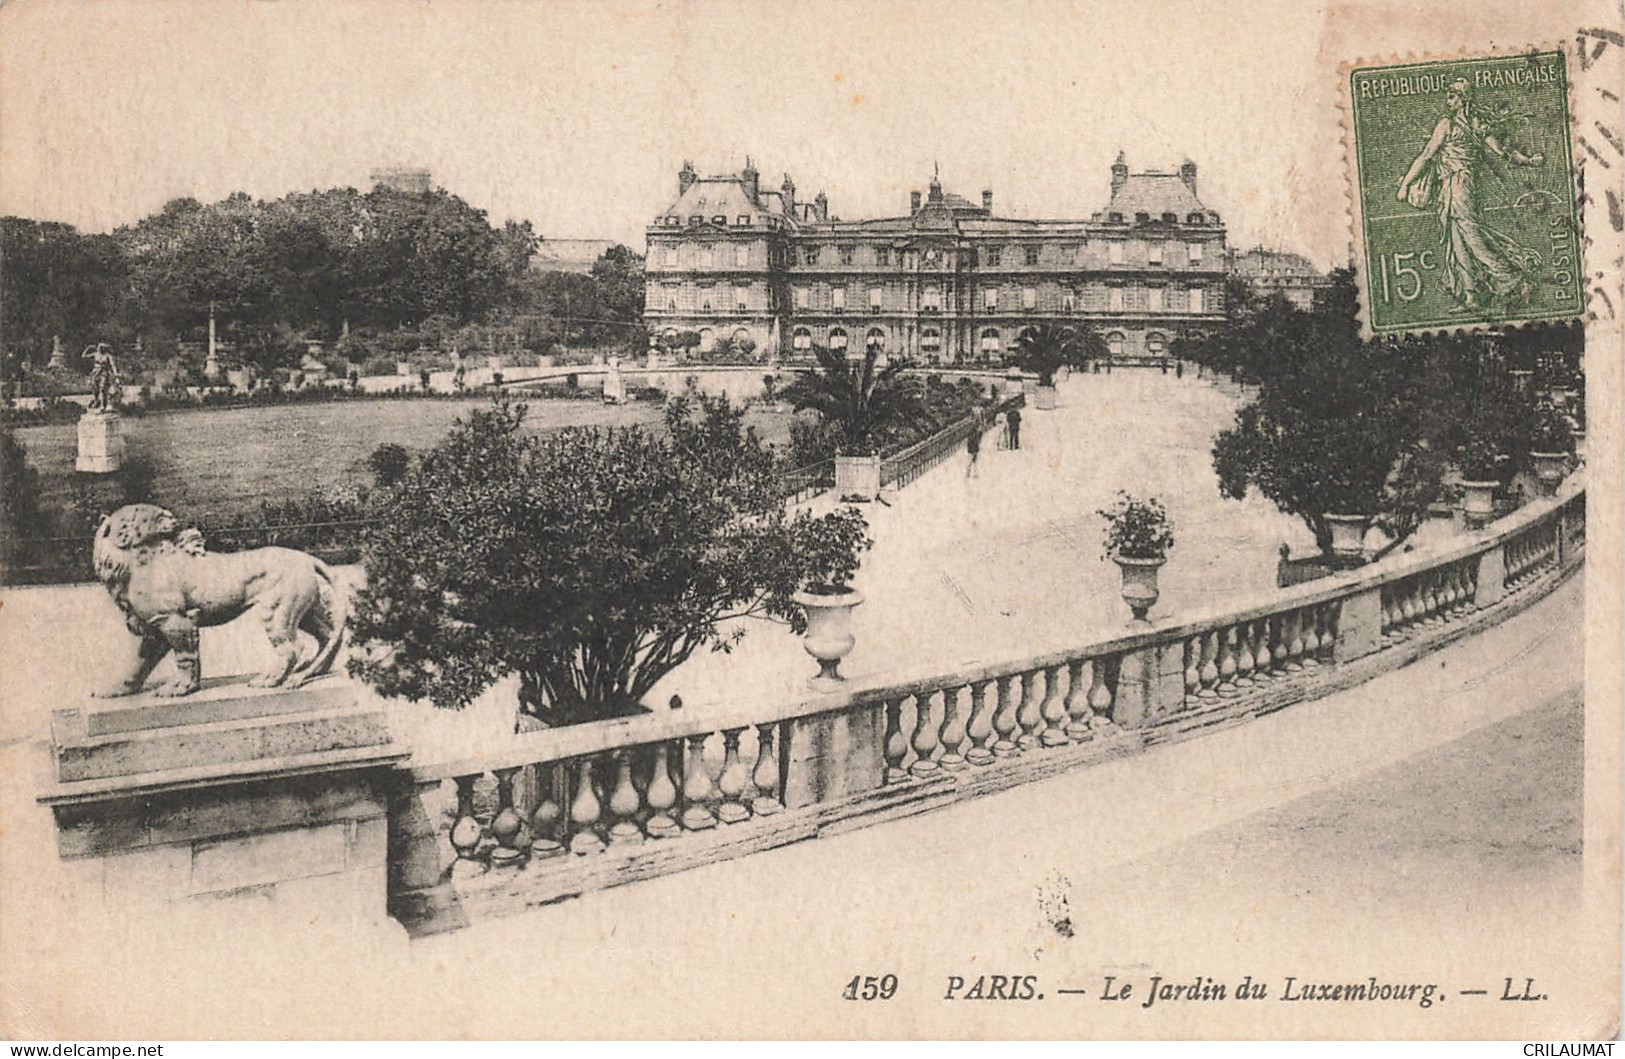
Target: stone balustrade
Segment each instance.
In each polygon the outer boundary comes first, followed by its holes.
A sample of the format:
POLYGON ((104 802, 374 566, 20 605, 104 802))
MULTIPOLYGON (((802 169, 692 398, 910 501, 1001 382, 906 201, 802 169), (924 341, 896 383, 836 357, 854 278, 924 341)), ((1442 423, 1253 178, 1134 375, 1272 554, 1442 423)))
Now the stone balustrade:
POLYGON ((1520 610, 1579 566, 1584 557, 1585 491, 1578 474, 1558 490, 1476 533, 1186 619, 1129 628, 1008 662, 968 661, 945 672, 886 674, 842 691, 776 702, 724 702, 519 735, 501 749, 475 759, 409 767, 391 812, 391 908, 414 931, 445 929, 465 921, 940 806, 1250 718, 1372 678, 1520 610))
MULTIPOLYGON (((905 487, 945 460, 963 446, 975 424, 974 418, 967 417, 885 459, 882 464, 881 478, 882 486, 905 487)), ((998 402, 987 410, 988 423, 1013 408, 1024 407, 1024 395, 1017 393, 998 402)))

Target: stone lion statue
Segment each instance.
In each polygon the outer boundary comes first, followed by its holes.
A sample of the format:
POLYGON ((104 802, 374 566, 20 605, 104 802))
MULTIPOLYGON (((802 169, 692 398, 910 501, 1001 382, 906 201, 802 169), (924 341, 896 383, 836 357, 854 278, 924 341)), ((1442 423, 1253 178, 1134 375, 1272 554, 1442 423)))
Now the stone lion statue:
POLYGON ((102 519, 95 534, 93 553, 95 573, 124 614, 129 630, 141 639, 138 662, 119 684, 97 693, 105 698, 141 692, 148 675, 169 651, 175 653, 176 676, 154 689, 160 695, 172 697, 190 694, 200 687, 199 628, 225 624, 252 610, 259 615, 277 659, 274 665, 248 682, 254 687, 297 686, 330 670, 344 638, 344 598, 326 564, 303 552, 273 546, 234 553, 208 553, 198 529, 181 527, 171 512, 152 504, 128 504, 102 519), (300 659, 300 629, 315 637, 317 647, 309 657, 300 659))

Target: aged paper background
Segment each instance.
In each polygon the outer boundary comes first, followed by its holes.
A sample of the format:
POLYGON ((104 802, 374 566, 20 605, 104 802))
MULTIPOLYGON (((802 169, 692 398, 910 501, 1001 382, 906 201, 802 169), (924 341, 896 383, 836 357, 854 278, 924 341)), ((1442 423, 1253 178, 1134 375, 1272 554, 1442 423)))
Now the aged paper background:
MULTIPOLYGON (((1620 231, 1596 201, 1587 205, 1587 268, 1614 304, 1588 331, 1591 519, 1586 581, 1586 796, 1583 882, 1552 894, 1512 873, 1418 881, 1402 899, 1374 902, 1359 852, 1342 872, 1239 894, 1223 848, 1183 870, 1184 886, 1134 888, 1135 820, 1156 818, 1161 794, 1204 792, 1214 809, 1206 828, 1281 800, 1284 792, 1255 790, 1243 764, 1247 728, 1178 746, 1181 791, 1157 791, 1134 777, 1137 758, 1100 769, 1089 803, 1054 804, 1030 790, 971 804, 982 834, 991 820, 1002 840, 968 859, 938 814, 840 836, 852 874, 812 875, 803 846, 593 895, 454 937, 413 943, 255 933, 211 934, 80 914, 71 906, 28 771, 0 776, 6 820, 33 819, 25 833, 0 836, 0 1033, 20 1038, 355 1037, 1605 1037, 1618 1031, 1620 932, 1620 231), (1118 1004, 1052 995, 1044 1003, 944 1003, 948 975, 1038 975, 1044 987, 1099 990, 1104 976, 1357 980, 1437 982, 1452 993, 1445 1004, 1118 1004), (886 1004, 843 1003, 839 991, 854 974, 897 974, 906 988, 886 1004), (1536 1004, 1457 1000, 1457 988, 1500 988, 1533 976, 1550 1000, 1536 1004), (1116 845, 1096 846, 1094 814, 1116 814, 1116 845), (1069 904, 1073 936, 1056 933, 1050 911, 1059 896, 1069 904)), ((0 211, 106 229, 187 193, 204 199, 360 182, 369 164, 418 162, 495 218, 532 216, 543 235, 617 237, 636 247, 682 157, 717 166, 751 152, 773 169, 815 172, 850 216, 889 210, 937 157, 1009 192, 1015 215, 1087 216, 1103 194, 1105 160, 1121 146, 1136 164, 1196 157, 1208 199, 1250 238, 1341 263, 1349 237, 1336 70, 1343 61, 1575 41, 1577 29, 1620 29, 1620 8, 1600 2, 1166 4, 713 2, 670 5, 498 3, 21 3, 0 9, 0 211), (1128 33, 1135 49, 1103 47, 1128 33)), ((1422 701, 1389 703, 1316 738, 1382 742, 1429 710, 1422 701)), ((1619 114, 1574 65, 1578 127, 1620 129, 1619 114)), ((1625 157, 1588 167, 1589 193, 1620 185, 1625 157)), ((69 632, 4 628, 7 651, 69 632)), ((1619 93, 1620 47, 1603 63, 1619 93)))

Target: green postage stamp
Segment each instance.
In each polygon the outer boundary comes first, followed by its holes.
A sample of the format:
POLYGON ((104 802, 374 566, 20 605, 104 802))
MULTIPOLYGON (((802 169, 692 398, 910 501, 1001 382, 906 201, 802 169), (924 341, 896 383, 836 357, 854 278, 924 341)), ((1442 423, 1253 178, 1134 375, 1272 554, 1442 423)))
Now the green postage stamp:
POLYGON ((1363 317, 1372 334, 1482 327, 1578 317, 1584 303, 1574 159, 1570 144, 1569 87, 1564 52, 1552 51, 1349 68, 1347 82, 1356 265, 1360 276, 1363 317))

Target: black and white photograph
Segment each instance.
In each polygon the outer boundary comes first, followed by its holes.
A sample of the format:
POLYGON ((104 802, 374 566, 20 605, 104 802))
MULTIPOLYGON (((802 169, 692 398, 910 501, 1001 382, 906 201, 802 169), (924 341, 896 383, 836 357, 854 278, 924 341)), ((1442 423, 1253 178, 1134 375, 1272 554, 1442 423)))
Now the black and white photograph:
POLYGON ((1625 19, 1617 2, 935 0, 609 0, 12 0, 0 8, 0 979, 0 1035, 14 1041, 957 1040, 1612 1040, 1621 998, 1621 505, 1625 19))

